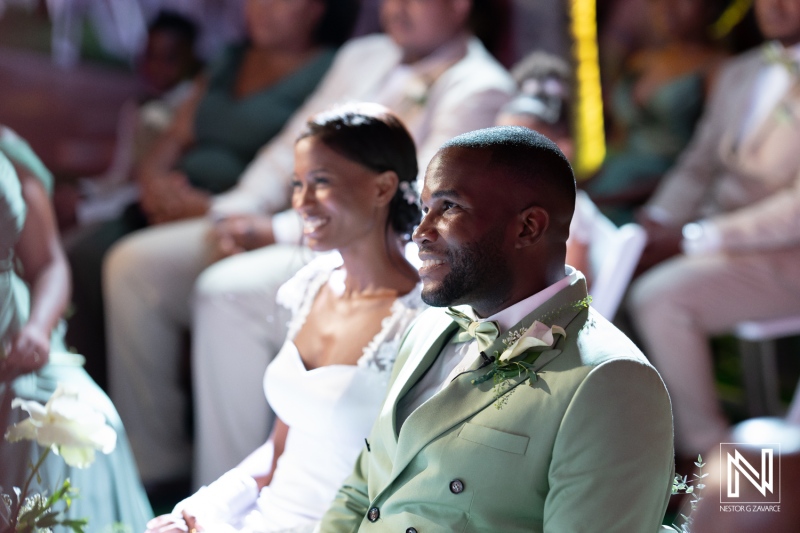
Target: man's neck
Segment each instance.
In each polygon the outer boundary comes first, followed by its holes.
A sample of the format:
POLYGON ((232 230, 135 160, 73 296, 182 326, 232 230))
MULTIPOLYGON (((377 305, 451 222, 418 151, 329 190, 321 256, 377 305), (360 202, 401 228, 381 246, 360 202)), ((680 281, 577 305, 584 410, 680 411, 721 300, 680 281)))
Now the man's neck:
POLYGON ((582 276, 578 271, 565 265, 561 271, 561 276, 551 284, 542 286, 538 290, 534 289, 528 291, 522 296, 509 298, 504 304, 488 311, 471 307, 472 311, 479 319, 497 321, 501 330, 505 330, 517 323, 520 319, 541 305, 582 276))
POLYGON ((402 49, 401 63, 406 65, 413 66, 431 60, 441 58, 443 61, 449 59, 457 60, 465 54, 465 44, 469 37, 468 32, 458 32, 448 39, 432 49, 427 50, 411 49, 402 49))

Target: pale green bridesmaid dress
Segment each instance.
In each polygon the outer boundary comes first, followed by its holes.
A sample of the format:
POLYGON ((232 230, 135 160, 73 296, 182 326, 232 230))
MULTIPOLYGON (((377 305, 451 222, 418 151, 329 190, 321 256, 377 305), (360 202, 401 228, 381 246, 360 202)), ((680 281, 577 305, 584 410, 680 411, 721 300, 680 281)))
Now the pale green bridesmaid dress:
MULTIPOLYGON (((77 389, 105 415, 109 424, 117 431, 117 447, 109 456, 98 453, 95 462, 87 470, 68 467, 60 457, 51 453, 42 468, 41 488, 51 490, 67 477, 80 490, 79 497, 74 500, 68 514, 72 518, 89 518, 87 532, 141 532, 152 515, 121 421, 111 401, 82 368, 84 357, 67 352, 63 340, 63 331, 55 331, 52 336, 50 362, 39 371, 19 377, 10 383, 0 382, 0 400, 10 401, 14 396, 45 403, 61 382, 77 389)), ((0 341, 6 347, 29 317, 30 295, 27 287, 14 271, 14 247, 24 226, 26 210, 19 181, 9 158, 31 170, 50 191, 53 178, 25 142, 11 131, 0 126, 0 341)), ((28 459, 36 460, 42 451, 31 441, 9 443, 0 437, 0 484, 3 492, 10 492, 13 486, 21 486, 28 472, 28 459)), ((14 423, 28 416, 20 410, 13 409, 9 423, 14 423)), ((1 436, 6 428, 0 428, 1 436)))

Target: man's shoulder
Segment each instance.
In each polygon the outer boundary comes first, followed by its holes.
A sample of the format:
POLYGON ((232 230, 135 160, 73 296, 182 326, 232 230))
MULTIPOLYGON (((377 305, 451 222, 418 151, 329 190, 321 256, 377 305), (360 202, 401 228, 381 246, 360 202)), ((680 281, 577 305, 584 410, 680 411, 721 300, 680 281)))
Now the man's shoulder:
POLYGON ((399 60, 400 55, 400 51, 397 45, 385 34, 372 34, 348 40, 339 50, 337 56, 337 61, 350 60, 368 60, 373 61, 377 59, 390 59, 393 61, 399 60))
POLYGON ((732 80, 743 77, 750 77, 765 64, 763 48, 757 47, 728 59, 722 64, 719 78, 721 83, 732 83, 732 80))
POLYGON ((516 86, 509 72, 491 55, 477 38, 473 37, 468 40, 466 55, 456 63, 442 76, 441 81, 448 86, 456 84, 475 86, 476 88, 497 89, 511 93, 515 91, 516 86))
POLYGON ((625 379, 626 371, 658 374, 656 370, 637 346, 621 331, 600 314, 590 308, 587 313, 582 313, 566 328, 567 334, 561 355, 549 364, 547 370, 557 373, 564 383, 572 383, 571 387, 579 387, 583 381, 597 375, 604 375, 608 366, 619 370, 611 373, 625 379))
POLYGON ((618 359, 624 359, 633 360, 651 366, 648 360, 634 342, 624 333, 599 313, 590 308, 585 322, 578 333, 579 337, 576 348, 580 354, 582 365, 593 367, 608 361, 618 359))

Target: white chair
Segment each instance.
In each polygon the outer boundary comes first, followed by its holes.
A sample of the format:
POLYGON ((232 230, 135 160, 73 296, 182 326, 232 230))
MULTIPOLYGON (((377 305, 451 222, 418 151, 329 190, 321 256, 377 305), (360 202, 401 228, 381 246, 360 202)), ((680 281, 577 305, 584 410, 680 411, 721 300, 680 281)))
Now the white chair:
MULTIPOLYGON (((783 337, 800 335, 800 315, 768 320, 740 322, 733 332, 740 342, 745 390, 748 408, 750 416, 781 415, 783 411, 779 397, 779 381, 774 341, 783 337)), ((800 388, 799 386, 790 409, 789 418, 800 423, 800 388)))
POLYGON ((618 227, 598 211, 594 217, 589 246, 589 261, 593 274, 593 278, 589 292, 592 297, 592 307, 609 320, 613 320, 633 276, 634 272, 646 243, 647 238, 645 230, 637 224, 631 223, 618 227))

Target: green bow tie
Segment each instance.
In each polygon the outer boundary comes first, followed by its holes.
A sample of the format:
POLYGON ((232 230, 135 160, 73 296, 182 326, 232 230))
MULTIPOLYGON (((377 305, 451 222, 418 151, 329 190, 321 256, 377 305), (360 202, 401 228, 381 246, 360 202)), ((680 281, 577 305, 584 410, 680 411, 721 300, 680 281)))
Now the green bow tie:
POLYGON ((478 343, 478 347, 481 352, 485 351, 496 340, 499 335, 499 328, 496 322, 490 321, 478 322, 473 320, 463 313, 453 308, 447 308, 446 313, 458 324, 461 329, 453 338, 451 342, 457 343, 469 341, 474 338, 478 343))

